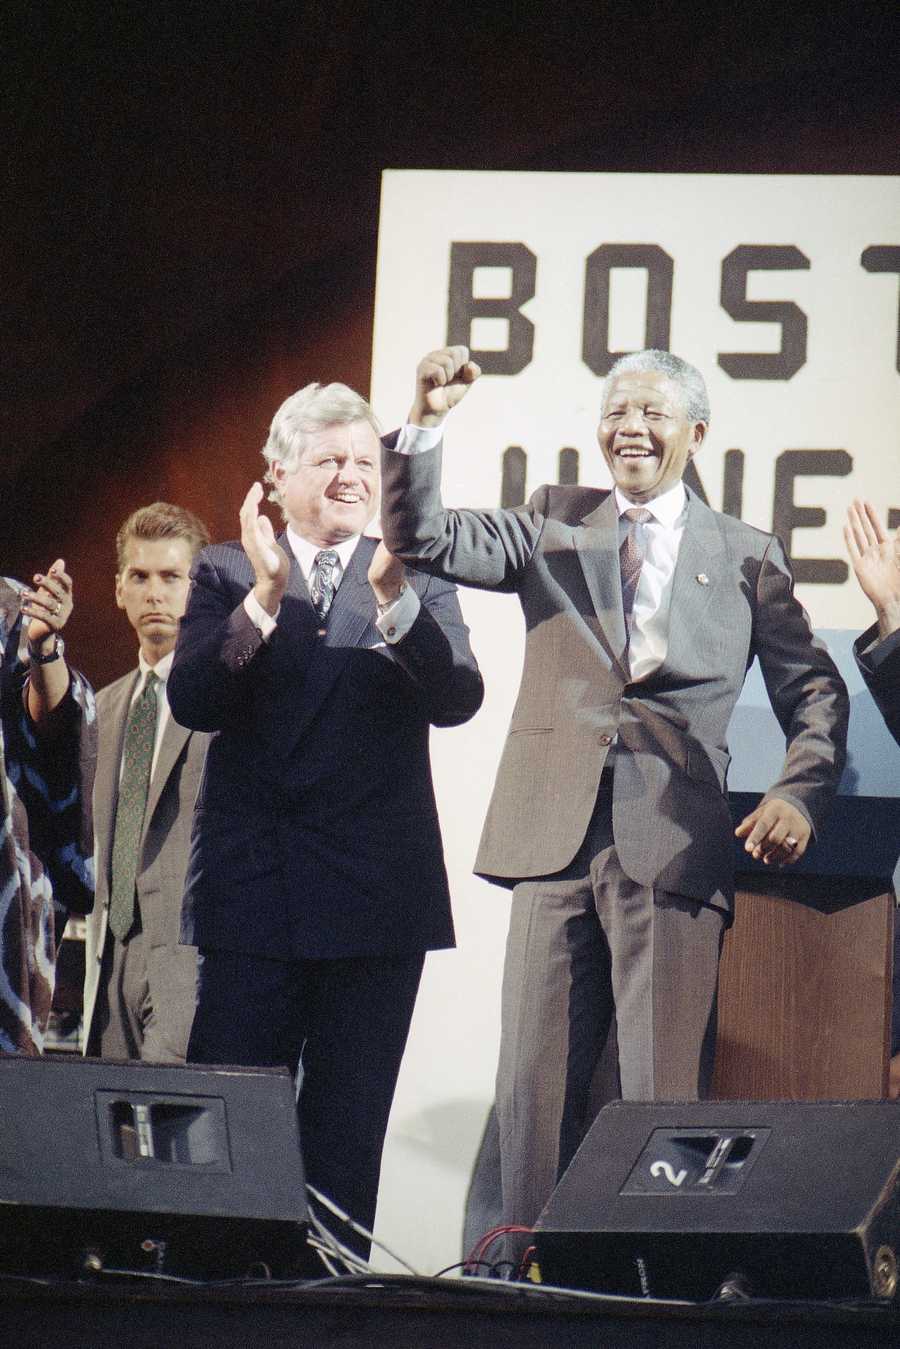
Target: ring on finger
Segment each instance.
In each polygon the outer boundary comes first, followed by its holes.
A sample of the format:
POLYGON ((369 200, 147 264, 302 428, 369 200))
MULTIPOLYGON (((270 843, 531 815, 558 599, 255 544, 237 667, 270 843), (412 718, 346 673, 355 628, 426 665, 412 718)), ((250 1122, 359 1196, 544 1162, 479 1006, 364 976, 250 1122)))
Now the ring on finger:
POLYGON ((785 846, 791 849, 797 848, 798 844, 798 839, 790 835, 785 838, 784 843, 785 846))

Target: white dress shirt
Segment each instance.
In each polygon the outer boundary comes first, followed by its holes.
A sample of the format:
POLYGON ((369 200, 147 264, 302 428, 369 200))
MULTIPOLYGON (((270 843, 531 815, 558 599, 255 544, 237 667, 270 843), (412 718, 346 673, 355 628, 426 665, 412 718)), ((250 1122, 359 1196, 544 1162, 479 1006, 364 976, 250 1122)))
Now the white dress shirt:
MULTIPOLYGON (((673 578, 685 522, 686 496, 683 484, 680 480, 676 485, 645 505, 653 517, 644 527, 646 551, 632 611, 632 626, 629 650, 632 682, 643 680, 661 666, 667 653, 669 616, 673 578)), ((442 427, 421 428, 407 423, 400 432, 395 448, 398 453, 412 455, 434 448, 442 437, 442 427)), ((615 487, 615 502, 619 518, 619 545, 623 544, 628 523, 622 519, 623 512, 635 505, 615 487)))
POLYGON ((425 428, 408 423, 400 431, 394 448, 395 452, 406 455, 413 455, 421 453, 436 447, 442 439, 443 431, 443 425, 425 428))
MULTIPOLYGON (((399 597, 376 618, 376 626, 388 644, 396 644, 409 632, 419 612, 421 602, 412 587, 407 585, 399 597)), ((289 525, 286 530, 288 542, 308 587, 314 567, 316 555, 323 549, 302 537, 289 525)), ((245 611, 267 642, 277 627, 278 613, 273 617, 264 610, 251 590, 244 600, 245 611)), ((357 535, 331 547, 339 559, 332 572, 335 594, 361 537, 357 535)))
MULTIPOLYGON (((685 523, 686 495, 683 484, 680 480, 672 488, 650 501, 642 504, 653 516, 643 527, 646 550, 633 605, 629 655, 632 683, 645 679, 662 665, 667 653, 670 609, 673 579, 685 523)), ((625 511, 636 506, 616 488, 614 492, 619 521, 619 545, 623 543, 630 523, 622 518, 625 511)))

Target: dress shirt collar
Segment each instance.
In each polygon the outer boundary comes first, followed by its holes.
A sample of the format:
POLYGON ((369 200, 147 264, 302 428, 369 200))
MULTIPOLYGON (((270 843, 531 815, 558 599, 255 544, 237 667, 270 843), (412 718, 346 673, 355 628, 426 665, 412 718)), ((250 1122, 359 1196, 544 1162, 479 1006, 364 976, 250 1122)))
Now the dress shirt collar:
MULTIPOLYGON (((299 565, 304 578, 308 582, 314 566, 316 554, 324 550, 301 536, 288 524, 286 531, 289 544, 299 565)), ((341 576, 346 570, 359 542, 361 535, 357 535, 338 544, 333 545, 333 549, 339 556, 341 576)))
POLYGON ((142 688, 148 673, 152 670, 161 683, 165 683, 171 668, 174 656, 174 649, 163 657, 154 665, 150 665, 144 657, 143 652, 139 650, 139 666, 141 674, 140 687, 142 688))
MULTIPOLYGON (((670 529, 674 528, 679 524, 686 505, 686 494, 683 482, 679 480, 674 486, 650 501, 642 503, 661 524, 670 529)), ((617 513, 620 518, 625 511, 639 505, 629 500, 617 486, 614 490, 617 513)))

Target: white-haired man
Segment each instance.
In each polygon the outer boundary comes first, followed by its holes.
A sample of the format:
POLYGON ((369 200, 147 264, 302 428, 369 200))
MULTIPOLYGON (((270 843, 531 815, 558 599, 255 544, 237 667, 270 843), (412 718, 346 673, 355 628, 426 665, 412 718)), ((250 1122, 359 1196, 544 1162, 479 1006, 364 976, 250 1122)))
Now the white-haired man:
MULTIPOLYGON (((481 704, 483 689, 452 584, 412 575, 364 530, 378 510, 380 445, 373 415, 365 400, 342 384, 308 386, 287 400, 275 415, 264 452, 272 497, 282 507, 287 529, 278 536, 259 508, 264 488, 254 483, 240 508, 241 541, 205 549, 198 559, 168 686, 172 713, 185 726, 215 732, 196 809, 182 936, 200 949, 198 1004, 187 1056, 193 1062, 303 1066, 299 1103, 301 1139, 308 1180, 367 1228, 373 1222, 384 1133, 426 951, 454 944, 449 898, 429 762, 429 724, 452 726, 470 718, 481 704)), ((365 1254, 369 1247, 350 1232, 346 1239, 365 1254)))
POLYGON ((598 440, 615 488, 541 487, 520 510, 446 510, 440 500, 439 424, 480 374, 463 346, 433 352, 420 363, 409 424, 383 456, 385 541, 392 552, 435 576, 518 594, 527 621, 525 668, 476 863, 478 872, 515 890, 504 977, 498 1099, 505 1223, 532 1225, 590 1123, 587 1089, 615 1011, 622 1095, 630 1099, 695 1098, 706 1090, 711 1074, 719 951, 733 896, 732 832, 725 789, 728 722, 752 657, 757 655, 788 745, 782 774, 737 831, 754 857, 781 863, 800 858, 835 789, 844 759, 848 703, 843 683, 795 598, 789 564, 779 540, 707 507, 681 483, 684 469, 704 441, 710 410, 701 373, 666 351, 637 352, 615 364, 606 382, 598 440))

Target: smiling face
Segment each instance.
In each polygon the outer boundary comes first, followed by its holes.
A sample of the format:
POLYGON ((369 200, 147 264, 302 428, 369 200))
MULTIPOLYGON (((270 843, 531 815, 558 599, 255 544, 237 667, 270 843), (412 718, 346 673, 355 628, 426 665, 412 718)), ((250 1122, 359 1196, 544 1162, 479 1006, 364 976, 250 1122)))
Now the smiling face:
POLYGON ((281 495, 282 508, 289 523, 301 537, 320 548, 330 547, 363 532, 378 508, 380 447, 379 438, 369 422, 360 420, 351 423, 329 425, 309 435, 295 471, 288 471, 279 460, 272 465, 272 477, 281 495))
POLYGON ((125 544, 123 569, 117 574, 115 588, 117 606, 125 612, 138 637, 142 653, 149 664, 154 665, 174 648, 181 619, 185 611, 190 585, 189 574, 192 561, 192 551, 188 540, 178 537, 149 540, 132 537, 125 544))
POLYGON ((700 447, 707 428, 704 422, 692 422, 685 411, 683 394, 676 383, 659 370, 625 372, 618 375, 607 390, 602 419, 597 433, 598 441, 615 483, 626 497, 639 504, 649 501, 671 488, 682 478, 686 465, 700 447))

